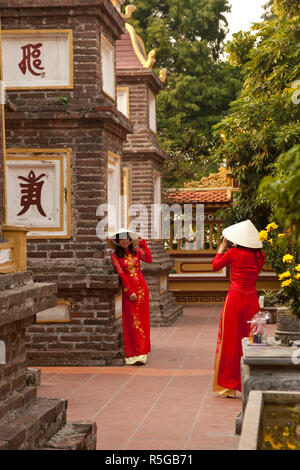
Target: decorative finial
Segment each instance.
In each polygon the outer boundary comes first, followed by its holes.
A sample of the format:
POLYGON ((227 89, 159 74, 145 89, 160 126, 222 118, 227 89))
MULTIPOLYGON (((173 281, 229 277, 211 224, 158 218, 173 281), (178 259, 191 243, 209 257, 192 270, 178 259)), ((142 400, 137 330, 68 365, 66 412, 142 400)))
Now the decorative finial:
POLYGON ((146 64, 146 68, 152 68, 152 66, 153 66, 155 62, 156 50, 152 49, 154 50, 151 50, 148 54, 148 56, 146 64))
POLYGON ((167 75, 168 70, 166 69, 168 68, 165 68, 161 69, 159 74, 159 78, 162 83, 165 83, 167 75))
POLYGON ((125 9, 125 14, 121 14, 121 15, 125 20, 130 19, 132 15, 136 10, 136 6, 134 5, 127 5, 125 9))

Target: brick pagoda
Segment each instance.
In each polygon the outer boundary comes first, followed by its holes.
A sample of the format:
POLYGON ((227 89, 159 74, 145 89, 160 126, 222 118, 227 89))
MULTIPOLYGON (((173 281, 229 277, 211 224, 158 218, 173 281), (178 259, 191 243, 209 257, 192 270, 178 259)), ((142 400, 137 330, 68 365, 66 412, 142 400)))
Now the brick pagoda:
POLYGON ((175 299, 168 286, 169 274, 175 262, 164 251, 164 242, 160 237, 160 233, 153 231, 155 216, 151 210, 152 204, 161 204, 161 178, 163 165, 167 155, 158 144, 156 130, 156 96, 163 87, 163 82, 165 78, 164 69, 160 75, 161 79, 152 70, 155 58, 155 51, 150 51, 147 56, 142 39, 136 34, 134 28, 126 22, 126 31, 117 42, 117 77, 118 89, 123 91, 128 101, 127 114, 133 124, 133 133, 128 135, 123 150, 123 157, 124 167, 128 172, 129 201, 133 204, 142 204, 146 206, 148 211, 148 218, 146 225, 148 229, 148 234, 154 233, 156 239, 148 241, 153 257, 153 263, 149 264, 143 263, 143 272, 150 291, 150 311, 151 325, 169 326, 176 318, 182 314, 182 307, 176 303, 175 299))

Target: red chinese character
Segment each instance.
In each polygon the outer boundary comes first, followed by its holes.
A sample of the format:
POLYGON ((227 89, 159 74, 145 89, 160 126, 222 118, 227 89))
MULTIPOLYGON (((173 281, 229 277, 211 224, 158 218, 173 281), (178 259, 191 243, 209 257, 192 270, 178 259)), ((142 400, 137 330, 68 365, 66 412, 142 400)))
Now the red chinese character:
POLYGON ((32 75, 39 76, 43 74, 43 72, 39 73, 33 70, 33 68, 37 69, 38 70, 43 70, 44 68, 45 67, 41 67, 41 59, 39 59, 41 52, 39 49, 43 44, 41 43, 37 43, 39 44, 28 44, 24 46, 21 47, 23 51, 23 59, 18 65, 24 75, 26 74, 27 69, 29 70, 32 75))
POLYGON ((21 205, 24 208, 17 214, 18 216, 24 214, 29 209, 31 205, 36 205, 38 210, 40 214, 46 217, 46 215, 41 205, 41 192, 44 181, 37 182, 46 174, 41 174, 40 176, 36 177, 34 172, 35 171, 31 170, 27 178, 22 176, 18 176, 18 178, 26 182, 25 184, 20 183, 21 188, 25 188, 21 190, 22 197, 21 200, 21 205))

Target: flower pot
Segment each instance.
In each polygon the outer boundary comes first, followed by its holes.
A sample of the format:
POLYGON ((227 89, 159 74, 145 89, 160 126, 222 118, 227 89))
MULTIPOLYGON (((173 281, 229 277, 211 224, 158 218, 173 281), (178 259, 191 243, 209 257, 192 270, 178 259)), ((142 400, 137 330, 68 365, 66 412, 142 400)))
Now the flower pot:
POLYGON ((289 307, 282 306, 277 308, 277 316, 276 329, 274 335, 276 340, 281 340, 281 344, 286 345, 284 346, 289 346, 291 341, 298 340, 300 339, 300 322, 298 317, 292 313, 289 307))

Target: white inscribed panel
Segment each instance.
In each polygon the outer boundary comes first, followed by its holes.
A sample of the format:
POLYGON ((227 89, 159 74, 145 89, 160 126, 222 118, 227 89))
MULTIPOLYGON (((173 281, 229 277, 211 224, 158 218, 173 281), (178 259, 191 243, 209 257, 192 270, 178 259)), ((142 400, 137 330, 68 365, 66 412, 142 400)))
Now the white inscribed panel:
POLYGON ((28 227, 49 227, 47 228, 59 227, 60 223, 60 170, 59 161, 47 161, 42 162, 36 161, 19 162, 7 161, 7 199, 9 203, 7 207, 7 223, 21 225, 28 227))
POLYGON ((39 88, 43 87, 56 88, 72 87, 72 53, 70 45, 71 39, 69 32, 57 32, 23 31, 7 32, 3 31, 2 44, 3 72, 3 78, 6 88, 39 88))

